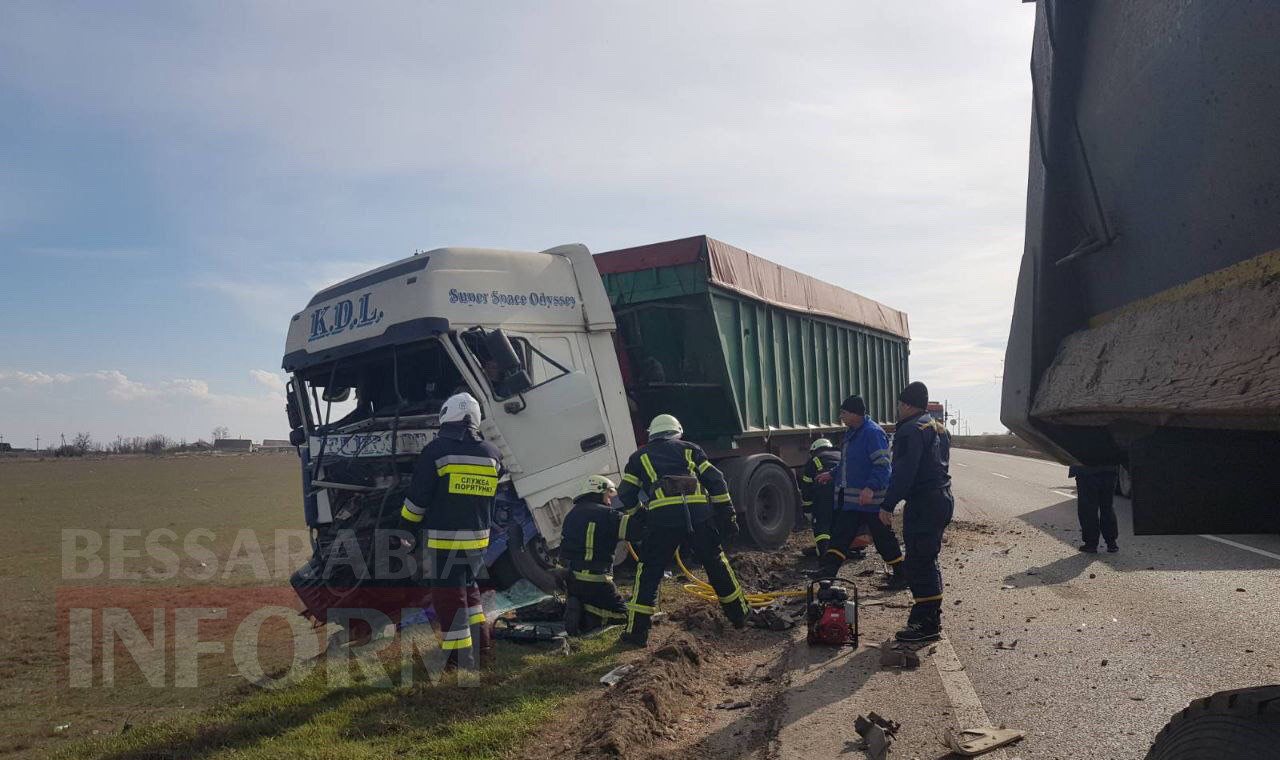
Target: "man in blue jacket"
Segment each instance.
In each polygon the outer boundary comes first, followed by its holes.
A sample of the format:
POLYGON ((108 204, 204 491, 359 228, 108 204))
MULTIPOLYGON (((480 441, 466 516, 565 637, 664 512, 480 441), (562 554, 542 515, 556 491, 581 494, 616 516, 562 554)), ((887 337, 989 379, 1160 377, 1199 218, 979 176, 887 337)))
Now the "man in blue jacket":
POLYGON ((820 575, 834 577, 847 557, 848 547, 863 525, 869 528, 875 546, 883 561, 894 570, 889 587, 906 588, 905 577, 902 573, 903 554, 891 526, 877 519, 891 475, 891 464, 888 438, 883 429, 868 415, 863 398, 855 395, 845 399, 840 408, 840 420, 848 429, 843 440, 841 461, 834 475, 836 494, 829 546, 820 559, 820 575))
POLYGON ((950 488, 949 463, 949 439, 942 424, 927 413, 928 391, 924 383, 912 382, 898 396, 898 421, 893 444, 892 476, 881 506, 880 522, 886 525, 891 523, 893 511, 898 503, 905 500, 903 530, 907 553, 903 568, 909 582, 913 602, 906 627, 895 635, 900 641, 926 641, 940 638, 943 591, 943 581, 938 559, 945 529, 952 519, 954 503, 950 488))

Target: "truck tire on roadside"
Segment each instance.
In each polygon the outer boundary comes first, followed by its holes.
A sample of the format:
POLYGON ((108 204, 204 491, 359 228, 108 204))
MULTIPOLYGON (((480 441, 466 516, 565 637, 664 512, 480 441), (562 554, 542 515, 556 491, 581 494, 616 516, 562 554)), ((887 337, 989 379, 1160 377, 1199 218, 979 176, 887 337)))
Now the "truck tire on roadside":
POLYGON ((557 592, 557 584, 553 570, 554 566, 550 561, 544 539, 539 535, 525 542, 522 529, 517 524, 508 527, 508 548, 506 553, 515 569, 521 576, 546 593, 553 594, 557 592))
POLYGON ((1175 715, 1158 735, 1145 760, 1280 760, 1280 684, 1219 692, 1209 697, 1195 700, 1186 708, 1175 715))
POLYGON ((752 473, 742 494, 742 528, 760 548, 770 550, 780 548, 787 540, 794 526, 798 507, 796 486, 789 473, 780 466, 772 463, 765 463, 757 467, 752 473))

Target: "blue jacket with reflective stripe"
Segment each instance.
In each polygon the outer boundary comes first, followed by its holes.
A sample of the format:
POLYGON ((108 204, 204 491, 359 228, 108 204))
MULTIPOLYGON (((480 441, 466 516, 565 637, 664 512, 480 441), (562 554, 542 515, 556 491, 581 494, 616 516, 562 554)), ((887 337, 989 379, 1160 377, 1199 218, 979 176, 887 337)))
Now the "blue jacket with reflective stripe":
POLYGON ((837 496, 836 509, 878 512, 891 476, 891 461, 888 437, 879 424, 867 416, 860 428, 846 432, 842 446, 842 456, 835 480, 838 488, 844 488, 843 504, 837 496), (875 494, 870 505, 857 505, 860 491, 868 486, 875 494))

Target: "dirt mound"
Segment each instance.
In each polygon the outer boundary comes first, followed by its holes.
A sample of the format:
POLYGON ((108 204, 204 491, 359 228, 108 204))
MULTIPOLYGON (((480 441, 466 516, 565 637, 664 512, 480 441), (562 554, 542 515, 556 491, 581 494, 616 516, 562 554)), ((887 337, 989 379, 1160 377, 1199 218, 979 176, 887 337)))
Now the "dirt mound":
POLYGON ((798 568, 796 559, 793 553, 785 548, 776 552, 744 551, 732 556, 730 561, 740 582, 750 592, 761 592, 785 590, 798 587, 804 579, 798 568))
POLYGON ((632 758, 647 757, 655 739, 659 738, 694 703, 705 696, 705 687, 698 673, 710 654, 706 646, 688 633, 676 630, 646 657, 638 662, 635 670, 630 673, 604 697, 610 709, 601 713, 600 720, 576 750, 570 749, 570 755, 580 758, 632 758))
POLYGON ((694 633, 701 633, 717 637, 725 634, 728 627, 728 622, 717 606, 703 603, 697 603, 674 608, 670 613, 671 621, 685 630, 694 633))

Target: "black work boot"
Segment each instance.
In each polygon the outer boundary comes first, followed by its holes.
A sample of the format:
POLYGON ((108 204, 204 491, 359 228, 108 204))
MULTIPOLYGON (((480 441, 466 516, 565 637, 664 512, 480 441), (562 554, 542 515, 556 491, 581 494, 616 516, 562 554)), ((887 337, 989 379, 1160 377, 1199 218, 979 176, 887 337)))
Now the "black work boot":
POLYGON ((639 648, 644 649, 647 645, 647 636, 645 635, 633 632, 624 632, 619 638, 619 644, 625 648, 639 648))
POLYGON ((1108 553, 1117 553, 1119 550, 1118 544, 1114 541, 1108 543, 1107 548, 1108 553))
POLYGON ((914 606, 909 616, 907 627, 894 634, 897 640, 905 642, 919 642, 935 640, 941 638, 941 611, 939 607, 927 607, 923 609, 914 606))
POLYGON ((575 596, 568 596, 565 603, 563 622, 565 627, 566 634, 570 636, 576 636, 580 634, 582 630, 581 622, 583 613, 583 609, 581 600, 575 596))
POLYGON ((905 572, 901 569, 902 563, 900 562, 892 566, 893 570, 892 574, 881 583, 880 588, 884 590, 904 590, 909 588, 909 584, 907 580, 905 572))
POLYGON ((1079 551, 1085 553, 1096 554, 1098 551, 1096 544, 1084 544, 1079 547, 1079 551))

